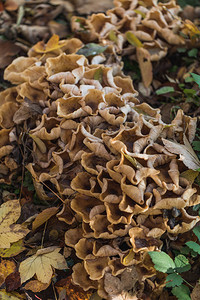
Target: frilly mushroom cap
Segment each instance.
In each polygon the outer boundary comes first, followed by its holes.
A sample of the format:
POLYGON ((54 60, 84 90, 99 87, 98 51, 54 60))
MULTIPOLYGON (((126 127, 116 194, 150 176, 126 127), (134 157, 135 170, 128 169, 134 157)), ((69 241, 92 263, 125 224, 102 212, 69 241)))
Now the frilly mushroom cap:
MULTIPOLYGON (((102 65, 93 65, 82 55, 64 53, 64 42, 57 47, 58 57, 53 50, 45 53, 46 57, 41 60, 36 56, 17 59, 6 69, 5 76, 18 86, 0 93, 0 182, 9 182, 18 166, 15 154, 16 142, 19 138, 18 126, 24 122, 28 126, 27 140, 29 147, 33 149, 26 165, 32 176, 36 190, 42 199, 49 201, 59 198, 63 200, 63 209, 56 215, 59 220, 66 223, 69 228, 65 234, 65 242, 68 247, 72 247, 77 256, 82 262, 73 267, 73 282, 87 290, 91 288, 98 289, 100 294, 109 295, 109 288, 104 285, 108 278, 122 283, 121 277, 137 265, 143 270, 143 279, 150 278, 154 271, 145 265, 147 259, 145 255, 148 251, 159 250, 162 245, 161 237, 166 232, 174 237, 193 228, 200 218, 189 215, 189 207, 200 203, 199 189, 184 175, 188 170, 187 163, 179 159, 180 153, 168 147, 171 138, 182 148, 188 146, 194 139, 197 119, 185 116, 180 109, 171 124, 166 124, 162 121, 159 109, 154 109, 145 103, 140 104, 130 78, 123 75, 114 75, 110 67, 102 65), (5 107, 8 114, 5 119, 5 111, 5 107)), ((126 10, 132 5, 137 7, 137 1, 116 1, 119 9, 126 10)), ((156 1, 144 1, 147 8, 151 6, 156 7, 156 1)), ((40 51, 46 51, 46 46, 40 45, 40 51)), ((139 51, 147 51, 146 47, 141 47, 139 51)), ((101 31, 98 22, 95 26, 101 31)), ((164 19, 161 25, 169 21, 164 19)), ((104 22, 111 21, 111 16, 104 22)))
POLYGON ((114 8, 108 10, 105 14, 101 13, 91 15, 86 18, 79 18, 79 23, 76 16, 71 19, 71 26, 76 36, 81 38, 85 42, 97 42, 108 46, 106 53, 110 48, 114 54, 133 55, 138 62, 140 67, 144 86, 148 88, 151 83, 153 78, 152 73, 152 62, 157 61, 166 56, 170 48, 174 45, 186 45, 186 40, 180 33, 182 30, 184 34, 185 22, 178 16, 181 10, 180 6, 176 4, 176 1, 172 0, 166 3, 161 3, 156 0, 149 0, 141 1, 135 0, 121 1, 116 0, 114 3, 114 8), (128 41, 129 46, 126 45, 128 41))

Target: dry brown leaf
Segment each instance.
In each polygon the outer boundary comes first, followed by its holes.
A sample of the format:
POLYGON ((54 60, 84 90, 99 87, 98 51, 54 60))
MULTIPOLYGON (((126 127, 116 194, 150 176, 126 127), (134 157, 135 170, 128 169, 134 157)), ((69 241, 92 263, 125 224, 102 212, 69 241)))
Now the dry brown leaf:
POLYGON ((19 224, 12 224, 17 221, 20 216, 21 212, 21 207, 19 201, 20 200, 11 200, 4 203, 2 204, 0 208, 0 242, 1 248, 9 248, 11 243, 15 242, 21 239, 26 236, 29 232, 29 230, 21 225, 19 224))
POLYGON ((30 290, 35 293, 37 293, 47 289, 51 282, 51 281, 48 283, 43 283, 37 280, 32 280, 28 282, 24 287, 26 290, 30 290))
POLYGON ((66 261, 63 255, 62 255, 58 252, 62 249, 61 248, 53 247, 49 247, 47 248, 41 249, 36 252, 36 254, 30 257, 25 260, 20 264, 19 269, 21 279, 21 283, 25 282, 31 278, 36 274, 37 278, 40 282, 48 284, 49 283, 51 279, 53 274, 53 269, 51 268, 60 269, 58 270, 67 269, 68 267, 66 261))
POLYGON ((136 53, 140 68, 143 81, 145 87, 148 88, 151 83, 153 79, 152 64, 150 58, 150 53, 145 48, 141 47, 137 47, 136 49, 136 53))
POLYGON ((166 149, 172 153, 181 155, 180 156, 180 160, 190 169, 191 169, 195 170, 200 168, 200 162, 192 147, 187 139, 185 135, 184 136, 184 144, 180 144, 176 142, 165 139, 162 139, 166 149))
POLYGON ((37 228, 43 224, 58 212, 58 208, 56 207, 51 207, 49 208, 48 208, 44 210, 38 215, 37 216, 34 221, 32 225, 32 229, 33 231, 37 229, 37 228))

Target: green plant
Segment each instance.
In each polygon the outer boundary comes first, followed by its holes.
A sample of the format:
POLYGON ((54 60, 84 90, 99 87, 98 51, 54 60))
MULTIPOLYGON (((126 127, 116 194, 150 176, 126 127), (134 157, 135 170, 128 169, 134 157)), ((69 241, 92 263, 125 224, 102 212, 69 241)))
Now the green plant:
MULTIPOLYGON (((168 274, 166 278, 166 287, 171 289, 172 294, 176 296, 180 300, 190 300, 190 290, 188 286, 193 287, 189 282, 187 282, 181 274, 188 271, 192 268, 190 261, 186 256, 190 257, 197 257, 200 253, 200 246, 197 242, 189 241, 185 243, 185 246, 180 251, 181 253, 175 256, 174 260, 166 253, 162 251, 159 252, 155 251, 148 252, 154 264, 155 270, 168 274)), ((200 242, 200 226, 193 228, 193 232, 200 242)))
POLYGON ((161 272, 166 273, 168 274, 166 278, 166 287, 171 288, 172 288, 172 294, 176 296, 178 299, 183 300, 189 300, 190 298, 189 294, 190 292, 189 288, 185 285, 182 283, 185 282, 188 284, 185 280, 180 274, 181 273, 188 271, 191 267, 189 260, 182 254, 177 255, 173 261, 172 259, 169 255, 162 251, 161 252, 151 251, 153 252, 149 252, 149 254, 154 264, 155 269, 161 272))

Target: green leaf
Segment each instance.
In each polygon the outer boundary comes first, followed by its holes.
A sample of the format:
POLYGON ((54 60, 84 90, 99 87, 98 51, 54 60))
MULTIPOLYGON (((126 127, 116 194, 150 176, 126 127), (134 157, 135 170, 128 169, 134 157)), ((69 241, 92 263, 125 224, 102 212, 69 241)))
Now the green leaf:
POLYGON ((184 89, 183 91, 185 95, 192 96, 196 95, 196 91, 193 89, 184 89))
POLYGON ((87 56, 85 57, 92 56, 93 56, 104 52, 107 48, 107 46, 103 46, 93 43, 89 43, 87 44, 83 47, 77 51, 77 54, 87 56))
POLYGON ((193 232, 197 237, 200 242, 200 226, 196 226, 198 227, 193 228, 193 232))
POLYGON ((190 295, 190 291, 188 287, 184 285, 180 285, 180 286, 172 288, 172 294, 177 297, 178 300, 191 300, 190 295))
POLYGON ((189 261, 184 255, 180 254, 181 255, 176 256, 174 261, 176 266, 176 271, 179 273, 185 272, 191 269, 191 265, 190 265, 189 261))
POLYGON ((200 75, 193 73, 191 73, 192 76, 194 80, 198 85, 200 88, 200 75))
POLYGON ((186 83, 191 82, 195 81, 194 80, 191 76, 188 76, 184 79, 186 83))
POLYGON ((185 243, 187 244, 186 245, 191 249, 199 254, 200 254, 200 244, 199 246, 196 242, 190 241, 185 243))
POLYGON ((195 151, 200 151, 200 141, 194 141, 192 144, 195 151))
POLYGON ((155 251, 150 251, 152 252, 148 252, 154 264, 155 269, 159 271, 164 273, 168 272, 169 269, 172 269, 172 271, 176 268, 175 264, 169 255, 168 255, 164 252, 163 251, 159 252, 155 251))
POLYGON ((178 53, 184 53, 188 50, 186 48, 177 48, 178 53))
POLYGON ((173 87, 169 86, 164 86, 166 87, 163 87, 157 90, 156 93, 158 95, 167 94, 165 93, 174 92, 175 91, 173 87))
POLYGON ((173 273, 169 275, 166 278, 166 287, 171 287, 180 286, 182 284, 183 280, 183 279, 180 275, 176 273, 173 273))
POLYGON ((191 49, 188 53, 188 56, 191 57, 195 57, 196 58, 198 53, 198 49, 196 48, 191 49))

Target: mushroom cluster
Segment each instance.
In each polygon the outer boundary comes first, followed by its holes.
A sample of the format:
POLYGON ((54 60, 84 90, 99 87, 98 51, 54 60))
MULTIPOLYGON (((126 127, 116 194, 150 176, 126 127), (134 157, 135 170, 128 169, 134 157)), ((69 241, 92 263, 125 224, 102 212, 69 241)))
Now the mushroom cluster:
POLYGON ((200 203, 200 194, 198 189, 186 174, 188 167, 173 148, 170 143, 185 147, 194 139, 197 119, 185 116, 180 109, 171 124, 166 124, 162 121, 159 109, 154 109, 145 103, 140 104, 130 78, 122 75, 113 75, 112 68, 97 64, 90 64, 84 56, 76 54, 78 39, 58 42, 56 49, 43 45, 38 56, 36 51, 32 49, 29 57, 18 57, 5 71, 5 79, 16 85, 0 93, 0 156, 1 160, 0 181, 9 183, 19 163, 16 159, 16 149, 31 149, 32 151, 23 162, 32 175, 37 193, 42 198, 48 201, 57 195, 64 201, 62 210, 57 214, 58 219, 68 224, 69 228, 65 236, 66 245, 73 248, 79 261, 73 268, 73 282, 86 290, 91 288, 98 289, 98 294, 107 299, 111 299, 116 295, 123 293, 135 293, 139 279, 151 278, 155 271, 148 259, 147 252, 162 248, 161 236, 166 232, 173 237, 192 229, 200 218, 189 214, 189 208, 200 203), (46 185, 54 193, 47 193, 46 185), (62 53, 56 55, 57 51, 62 53))
POLYGON ((122 55, 130 55, 131 58, 138 61, 140 68, 144 85, 147 87, 151 84, 153 78, 152 71, 152 62, 158 61, 167 55, 168 51, 174 46, 181 46, 186 44, 185 27, 191 26, 192 22, 188 21, 190 24, 185 24, 182 19, 178 16, 181 9, 179 5, 177 5, 175 0, 171 0, 166 3, 159 2, 156 0, 145 0, 141 1, 135 0, 114 0, 114 8, 109 10, 105 14, 103 13, 93 14, 87 18, 73 16, 71 22, 72 30, 84 43, 96 41, 111 48, 113 52, 122 55))

